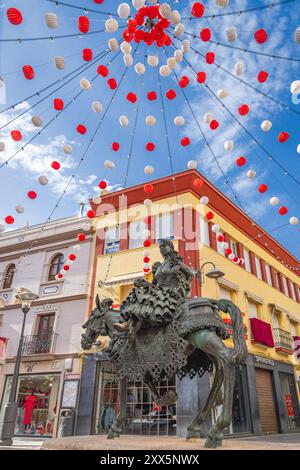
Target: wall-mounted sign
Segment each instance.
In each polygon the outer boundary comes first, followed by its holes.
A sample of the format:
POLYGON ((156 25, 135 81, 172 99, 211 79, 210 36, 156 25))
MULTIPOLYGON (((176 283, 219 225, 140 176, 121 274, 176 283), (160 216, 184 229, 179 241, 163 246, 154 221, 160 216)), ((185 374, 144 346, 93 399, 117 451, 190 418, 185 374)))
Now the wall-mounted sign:
POLYGON ((286 404, 288 415, 290 417, 294 416, 294 409, 293 407, 292 396, 288 394, 284 396, 286 397, 285 398, 286 404))
POLYGON ((260 363, 274 367, 275 363, 272 359, 261 356, 254 356, 255 361, 256 363, 260 363))
POLYGON ((77 399, 78 388, 79 380, 66 380, 64 383, 62 400, 61 404, 61 408, 74 408, 76 407, 77 399))

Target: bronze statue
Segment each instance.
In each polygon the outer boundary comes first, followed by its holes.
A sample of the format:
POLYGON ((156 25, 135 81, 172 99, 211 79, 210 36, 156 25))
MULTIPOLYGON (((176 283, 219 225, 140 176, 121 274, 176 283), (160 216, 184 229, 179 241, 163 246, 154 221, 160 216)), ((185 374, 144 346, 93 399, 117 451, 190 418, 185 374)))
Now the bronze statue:
POLYGON ((159 241, 163 262, 154 264, 152 284, 143 278, 136 279, 132 290, 122 304, 116 321, 116 311, 97 316, 87 322, 90 331, 86 330, 83 343, 89 349, 95 340, 94 327, 111 337, 111 341, 107 352, 116 366, 117 378, 120 382, 121 408, 120 413, 108 432, 108 438, 120 437, 122 425, 126 418, 126 379, 143 381, 149 388, 157 404, 167 406, 174 404, 177 398, 176 393, 170 391, 161 397, 157 390, 157 384, 164 378, 171 378, 176 374, 180 379, 189 373, 190 378, 197 374, 202 375, 206 371, 211 372, 215 365, 215 378, 206 403, 203 409, 188 427, 187 439, 200 437, 200 426, 206 419, 219 396, 222 385, 224 385, 224 400, 222 412, 215 425, 210 429, 206 441, 206 447, 218 447, 222 445, 223 431, 231 423, 233 394, 235 371, 235 365, 244 362, 248 350, 243 335, 243 324, 240 309, 230 301, 223 299, 219 300, 189 297, 194 273, 183 261, 169 239, 159 241), (234 348, 230 349, 225 346, 222 340, 228 338, 226 327, 219 313, 221 311, 228 313, 232 320, 234 348))

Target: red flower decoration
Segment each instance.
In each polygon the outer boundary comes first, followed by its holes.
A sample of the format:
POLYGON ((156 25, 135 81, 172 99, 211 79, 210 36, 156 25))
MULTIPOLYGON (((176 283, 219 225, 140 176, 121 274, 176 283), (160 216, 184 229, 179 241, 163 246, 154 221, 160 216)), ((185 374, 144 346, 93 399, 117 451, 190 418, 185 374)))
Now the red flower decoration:
POLYGON ((109 70, 106 66, 102 65, 99 65, 97 69, 97 73, 103 77, 107 77, 109 74, 109 70))
POLYGON ((224 235, 220 234, 219 236, 218 234, 217 240, 220 244, 221 243, 225 241, 225 239, 224 235))
POLYGON ((157 95, 155 91, 152 91, 148 92, 147 96, 148 100, 153 101, 157 99, 157 95))
POLYGON ((144 256, 143 262, 145 263, 149 263, 150 262, 150 258, 146 256, 145 258, 144 256))
POLYGON ((135 94, 131 92, 127 94, 127 100, 132 103, 135 103, 137 101, 137 97, 136 94, 135 94))
POLYGON ((155 144, 151 142, 148 142, 145 147, 147 151, 151 152, 152 151, 155 149, 155 144))
POLYGON ((202 41, 206 42, 210 40, 211 38, 211 30, 209 28, 205 28, 200 31, 200 37, 202 41))
POLYGON ((181 140, 181 145, 184 147, 190 145, 190 139, 187 137, 183 137, 181 140))
POLYGON ((177 95, 176 96, 176 92, 172 89, 169 89, 166 93, 166 97, 170 100, 171 100, 175 99, 177 95))

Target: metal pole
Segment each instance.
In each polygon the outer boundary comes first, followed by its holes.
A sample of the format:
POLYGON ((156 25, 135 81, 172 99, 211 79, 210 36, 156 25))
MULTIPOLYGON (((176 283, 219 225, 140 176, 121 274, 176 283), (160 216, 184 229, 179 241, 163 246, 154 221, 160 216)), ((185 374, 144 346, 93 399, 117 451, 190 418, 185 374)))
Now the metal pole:
POLYGON ((4 411, 3 419, 0 425, 0 446, 9 446, 13 443, 12 439, 14 435, 15 425, 17 414, 17 392, 19 373, 22 353, 24 336, 24 332, 26 320, 26 316, 30 309, 26 307, 22 309, 23 315, 23 320, 21 334, 16 360, 13 377, 9 398, 9 399, 5 406, 4 411))

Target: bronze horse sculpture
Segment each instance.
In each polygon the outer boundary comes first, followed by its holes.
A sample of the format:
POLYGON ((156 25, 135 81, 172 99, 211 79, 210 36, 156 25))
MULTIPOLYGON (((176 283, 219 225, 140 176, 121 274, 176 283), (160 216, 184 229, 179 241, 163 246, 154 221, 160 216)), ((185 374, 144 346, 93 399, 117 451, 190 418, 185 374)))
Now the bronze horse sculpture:
POLYGON ((168 406, 176 402, 177 396, 175 392, 168 392, 162 396, 157 392, 157 385, 162 378, 171 378, 176 374, 180 379, 188 373, 192 378, 197 372, 200 376, 206 371, 215 370, 214 380, 205 405, 187 428, 187 439, 201 438, 201 425, 208 417, 219 395, 222 385, 224 397, 222 411, 216 422, 209 431, 204 445, 210 449, 222 446, 223 430, 231 424, 235 371, 235 365, 243 363, 247 354, 246 342, 243 337, 243 324, 240 309, 230 301, 224 299, 190 298, 190 288, 192 279, 195 274, 181 259, 170 240, 160 240, 160 250, 164 259, 162 263, 155 263, 152 268, 153 278, 152 284, 143 278, 136 279, 132 290, 121 306, 120 311, 112 310, 112 300, 106 298, 101 303, 97 295, 96 307, 89 319, 83 326, 86 330, 82 337, 82 349, 89 350, 95 344, 99 334, 110 336, 111 340, 107 351, 112 361, 116 366, 117 378, 120 383, 120 393, 121 403, 120 412, 108 433, 108 438, 112 439, 120 436, 122 426, 126 421, 126 380, 142 380, 148 387, 157 405, 168 406), (220 311, 228 313, 232 321, 234 348, 229 348, 222 342, 229 337, 225 325, 220 315, 220 311))

